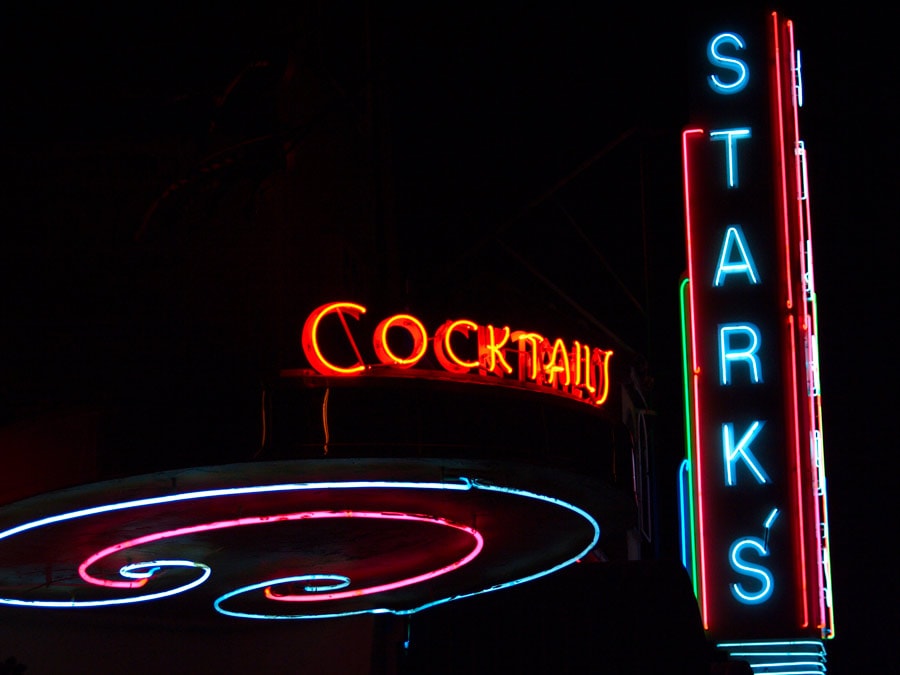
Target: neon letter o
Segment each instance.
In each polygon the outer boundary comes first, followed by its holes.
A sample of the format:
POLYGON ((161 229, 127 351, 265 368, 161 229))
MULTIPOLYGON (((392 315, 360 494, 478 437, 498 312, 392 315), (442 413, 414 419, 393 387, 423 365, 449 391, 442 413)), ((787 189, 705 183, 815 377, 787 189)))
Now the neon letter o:
POLYGON ((381 321, 376 328, 373 337, 373 344, 376 355, 382 364, 406 368, 412 367, 421 360, 427 350, 427 334, 422 322, 410 315, 399 314, 387 318, 381 321), (389 329, 395 326, 404 329, 412 336, 414 342, 411 352, 405 357, 398 356, 390 349, 387 338, 389 329))

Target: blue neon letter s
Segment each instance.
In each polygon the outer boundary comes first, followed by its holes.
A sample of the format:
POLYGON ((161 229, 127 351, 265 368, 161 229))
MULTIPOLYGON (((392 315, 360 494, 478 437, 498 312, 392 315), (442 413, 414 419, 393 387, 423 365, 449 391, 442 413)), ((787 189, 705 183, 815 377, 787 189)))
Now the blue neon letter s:
POLYGON ((754 579, 759 582, 760 586, 759 590, 755 592, 749 592, 739 583, 730 584, 732 593, 737 600, 744 604, 757 604, 765 602, 772 594, 774 586, 773 578, 769 569, 763 566, 746 562, 742 556, 743 551, 748 548, 754 549, 761 556, 768 556, 768 550, 765 543, 761 539, 754 537, 744 537, 733 542, 729 552, 729 559, 732 569, 738 573, 754 579))
POLYGON ((746 87, 749 79, 749 70, 746 63, 740 59, 723 55, 719 49, 724 45, 729 45, 738 50, 745 48, 745 44, 741 36, 735 33, 722 33, 713 37, 707 45, 707 58, 712 65, 735 74, 730 81, 723 81, 717 74, 710 75, 708 79, 709 86, 717 93, 727 95, 737 93, 746 87))

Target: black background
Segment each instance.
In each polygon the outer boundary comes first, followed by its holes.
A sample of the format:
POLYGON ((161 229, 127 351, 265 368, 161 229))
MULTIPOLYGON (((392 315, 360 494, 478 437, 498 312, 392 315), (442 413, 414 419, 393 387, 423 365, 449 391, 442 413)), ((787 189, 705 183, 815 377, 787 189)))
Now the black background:
MULTIPOLYGON (((221 148, 272 127, 273 106, 263 75, 258 107, 247 92, 226 117, 221 98, 240 71, 263 60, 283 65, 286 45, 304 44, 305 63, 315 74, 310 107, 364 89, 367 72, 378 85, 391 177, 391 208, 398 231, 399 261, 392 271, 421 299, 438 277, 427 258, 413 258, 409 247, 462 254, 462 244, 503 223, 630 128, 652 130, 672 182, 657 185, 651 244, 655 320, 651 362, 674 445, 678 443, 677 281, 684 266, 677 137, 688 118, 687 69, 709 16, 704 9, 567 5, 372 3, 375 60, 365 64, 365 12, 359 3, 339 2, 283 6, 180 7, 5 7, 0 14, 2 60, 0 152, 0 423, 11 424, 52 406, 103 402, 143 388, 155 365, 154 348, 185 357, 185 373, 203 360, 184 345, 165 309, 141 304, 166 282, 164 255, 149 275, 138 237, 160 195, 221 148), (157 319, 168 334, 152 336, 157 319)), ((809 152, 816 272, 837 637, 829 646, 831 673, 886 673, 895 625, 896 582, 890 565, 894 505, 892 416, 896 407, 892 328, 896 305, 896 66, 887 11, 867 6, 828 8, 782 7, 796 21, 798 46, 803 53, 806 100, 800 127, 809 152)), ((629 237, 606 225, 610 250, 629 237)))

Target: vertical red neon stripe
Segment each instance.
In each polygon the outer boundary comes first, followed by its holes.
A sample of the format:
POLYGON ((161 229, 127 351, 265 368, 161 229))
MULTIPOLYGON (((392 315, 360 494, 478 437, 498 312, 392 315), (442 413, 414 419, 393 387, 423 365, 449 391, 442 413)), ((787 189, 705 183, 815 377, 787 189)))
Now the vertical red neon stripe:
POLYGON ((784 115, 784 84, 781 71, 783 63, 779 20, 777 12, 771 12, 771 21, 773 105, 773 135, 777 145, 778 165, 779 211, 783 236, 784 289, 786 306, 789 311, 787 327, 790 359, 789 378, 786 384, 792 408, 790 436, 793 442, 794 466, 794 494, 797 524, 797 534, 795 544, 798 555, 798 566, 797 575, 800 598, 800 626, 806 628, 809 624, 809 607, 806 583, 806 538, 803 503, 801 448, 799 433, 798 389, 797 380, 796 326, 794 320, 793 276, 790 267, 792 247, 791 242, 790 194, 788 188, 788 172, 785 142, 786 133, 784 115))
MULTIPOLYGON (((773 113, 773 136, 777 144, 778 168, 779 168, 778 183, 780 190, 780 201, 779 208, 780 218, 784 240, 784 249, 786 253, 790 251, 789 212, 789 205, 787 199, 787 168, 785 164, 785 149, 783 103, 783 94, 781 72, 781 55, 779 29, 777 13, 773 12, 771 16, 772 20, 771 29, 771 40, 773 52, 771 62, 771 70, 773 113)), ((786 297, 785 300, 787 309, 792 310, 794 306, 792 280, 789 255, 785 255, 783 260, 786 297)))
MULTIPOLYGON (((812 282, 811 272, 807 263, 811 241, 806 226, 809 214, 804 202, 808 197, 804 190, 804 168, 805 156, 800 156, 799 112, 796 49, 794 41, 793 22, 788 20, 785 24, 787 58, 791 75, 790 87, 791 95, 790 106, 794 145, 795 221, 797 225, 795 239, 795 254, 799 263, 802 283, 803 297, 797 308, 801 320, 797 336, 802 339, 805 335, 805 364, 807 376, 807 390, 797 389, 795 397, 805 396, 806 406, 805 428, 807 448, 810 454, 809 476, 811 484, 812 523, 821 523, 818 500, 815 496, 819 488, 814 456, 815 430, 815 398, 809 388, 809 371, 813 362, 812 346, 814 340, 808 303, 809 286, 812 282)), ((822 563, 817 561, 814 569, 818 599, 817 606, 816 628, 822 628, 824 624, 824 597, 820 590, 824 587, 822 576, 822 563)), ((813 527, 815 551, 821 551, 821 527, 813 527)), ((809 570, 803 569, 804 595, 809 598, 807 579, 809 570)), ((807 500, 801 498, 801 509, 807 500)))
MULTIPOLYGON (((792 95, 791 106, 793 117, 794 140, 796 144, 795 161, 798 198, 796 202, 797 210, 799 260, 804 281, 805 296, 802 305, 803 326, 806 334, 807 369, 818 368, 818 357, 815 348, 818 333, 815 312, 811 305, 815 303, 814 293, 810 198, 807 182, 807 154, 800 149, 797 52, 794 39, 794 24, 789 20, 785 24, 789 50, 792 95)), ((819 456, 821 439, 821 399, 818 392, 807 391, 807 430, 811 458, 810 473, 812 498, 813 520, 818 526, 814 527, 815 552, 817 556, 815 567, 818 617, 815 626, 821 629, 829 625, 825 596, 825 549, 822 527, 825 523, 826 516, 825 505, 819 501, 825 499, 825 487, 820 484, 820 472, 825 470, 817 464, 824 459, 819 456)), ((818 378, 818 373, 814 372, 812 376, 818 378)), ((798 396, 804 394, 798 390, 798 396)))
POLYGON ((690 140, 704 137, 704 129, 696 128, 683 131, 682 137, 683 180, 686 228, 686 245, 689 285, 691 360, 691 372, 693 395, 694 436, 695 454, 697 513, 699 540, 700 600, 702 617, 705 629, 709 630, 709 612, 707 591, 705 537, 704 528, 705 518, 703 504, 702 446, 701 445, 699 401, 699 383, 700 369, 697 362, 697 353, 695 316, 696 318, 694 291, 696 286, 692 242, 692 222, 690 188, 690 172, 688 158, 688 147, 690 140))

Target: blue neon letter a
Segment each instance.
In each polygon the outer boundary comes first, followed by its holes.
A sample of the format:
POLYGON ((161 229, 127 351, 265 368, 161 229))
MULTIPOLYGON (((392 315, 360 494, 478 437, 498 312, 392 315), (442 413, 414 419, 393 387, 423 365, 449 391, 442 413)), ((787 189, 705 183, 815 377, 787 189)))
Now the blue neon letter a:
POLYGON ((708 85, 717 93, 727 95, 734 94, 741 91, 746 87, 749 77, 749 70, 746 62, 741 59, 724 54, 721 50, 724 45, 736 51, 742 50, 746 47, 743 39, 739 34, 726 32, 714 36, 707 45, 707 57, 711 65, 733 73, 731 80, 723 79, 717 74, 713 74, 708 77, 708 85))
POLYGON ((723 286, 728 274, 744 274, 751 285, 759 284, 760 280, 753 257, 740 226, 732 225, 727 228, 725 233, 717 262, 713 286, 718 287, 723 286))

